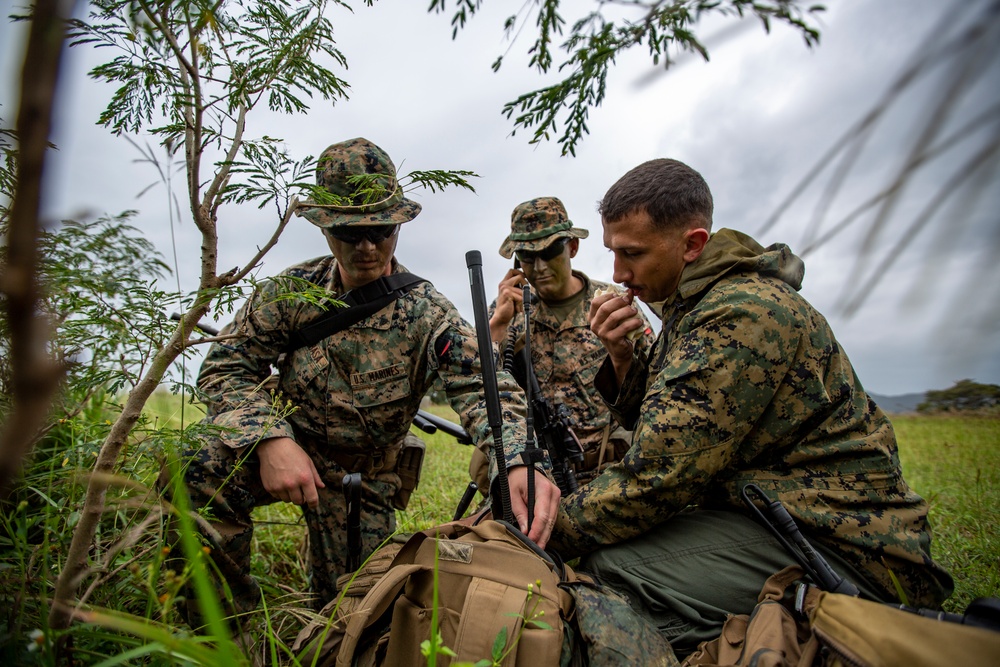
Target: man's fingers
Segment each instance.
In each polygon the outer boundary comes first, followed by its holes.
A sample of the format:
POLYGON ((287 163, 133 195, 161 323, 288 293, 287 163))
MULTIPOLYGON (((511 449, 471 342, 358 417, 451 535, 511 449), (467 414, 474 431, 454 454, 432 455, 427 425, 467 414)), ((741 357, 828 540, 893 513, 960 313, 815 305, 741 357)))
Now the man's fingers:
POLYGON ((549 519, 543 514, 536 513, 533 518, 533 521, 529 530, 526 535, 540 547, 544 548, 545 543, 551 530, 549 523, 549 519))
POLYGON ((614 301, 620 297, 613 294, 606 294, 595 298, 592 302, 589 313, 589 317, 591 328, 595 331, 603 325, 615 312, 624 307, 622 300, 614 301))
POLYGON ((527 507, 520 495, 512 494, 510 499, 511 503, 511 510, 515 521, 519 529, 523 533, 527 535, 528 531, 527 520, 527 507))
POLYGON ((316 487, 325 488, 325 484, 314 464, 310 459, 311 468, 312 468, 313 481, 316 487))
POLYGON ((314 509, 318 507, 319 503, 319 499, 318 488, 325 488, 325 485, 314 464, 310 458, 310 466, 312 475, 310 480, 300 487, 302 498, 302 503, 314 509))
POLYGON ((532 522, 528 527, 527 484, 528 469, 524 465, 512 468, 509 480, 511 489, 511 508, 513 516, 520 530, 543 549, 550 538, 558 511, 561 494, 557 486, 540 472, 535 470, 535 491, 532 522))
POLYGON ((642 325, 637 308, 629 303, 626 297, 608 295, 600 307, 595 310, 592 305, 590 321, 590 328, 602 341, 609 350, 623 342, 628 332, 642 325))
POLYGON ((517 288, 524 284, 525 280, 525 276, 519 271, 511 269, 501 282, 499 286, 501 290, 512 287, 513 288, 517 288))
POLYGON ((302 502, 299 504, 305 504, 314 509, 318 508, 319 501, 317 488, 314 484, 310 483, 297 490, 302 496, 302 502))
POLYGON ((540 547, 544 548, 551 536, 552 531, 555 525, 559 507, 559 502, 561 495, 560 489, 543 476, 539 475, 536 479, 538 492, 536 498, 534 520, 529 533, 529 538, 536 542, 540 547))

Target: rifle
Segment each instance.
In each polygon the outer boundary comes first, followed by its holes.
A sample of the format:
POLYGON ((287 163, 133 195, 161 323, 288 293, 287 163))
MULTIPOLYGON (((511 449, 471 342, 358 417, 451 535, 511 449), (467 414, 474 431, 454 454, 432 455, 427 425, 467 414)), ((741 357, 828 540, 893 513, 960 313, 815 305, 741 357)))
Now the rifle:
POLYGON ((459 425, 423 410, 419 410, 413 421, 413 425, 428 434, 433 434, 440 430, 454 437, 459 444, 473 445, 472 439, 466 431, 459 425))
POLYGON ((860 592, 856 586, 835 572, 823 556, 815 550, 799 529, 785 507, 777 500, 773 500, 756 484, 748 484, 743 487, 742 494, 743 501, 748 507, 791 555, 822 590, 858 597, 860 592), (769 516, 765 515, 750 496, 751 492, 762 503, 769 516))
MULTIPOLYGON (((440 430, 452 436, 461 444, 473 445, 473 440, 461 426, 423 410, 418 410, 412 424, 428 434, 433 434, 440 430)), ((463 517, 474 499, 478 486, 475 482, 469 482, 456 508, 453 519, 457 521, 463 517)))
MULTIPOLYGON (((528 285, 524 285, 525 344, 521 352, 521 360, 524 366, 525 386, 533 416, 533 427, 539 441, 547 452, 552 465, 553 478, 564 496, 579 489, 572 465, 582 463, 584 457, 583 447, 572 428, 575 421, 566 406, 562 404, 555 405, 549 397, 543 396, 530 353, 530 305, 533 301, 528 285)), ((514 341, 509 339, 505 355, 505 369, 513 373, 513 355, 514 341)), ((515 334, 515 330, 511 328, 511 339, 515 334)))
MULTIPOLYGON (((219 329, 206 324, 199 323, 194 326, 199 329, 208 336, 218 336, 220 332, 219 329)), ((180 313, 174 312, 168 317, 173 321, 180 321, 182 317, 180 313)))
MULTIPOLYGON (((748 507, 799 564, 821 590, 857 597, 861 596, 859 589, 852 583, 838 574, 800 531, 793 518, 779 500, 773 500, 756 484, 746 484, 742 491, 742 499, 748 507), (757 501, 764 504, 764 512, 758 507, 757 501), (750 498, 751 493, 757 498, 750 498)), ((982 628, 993 631, 1000 631, 1000 598, 991 597, 974 599, 962 614, 892 603, 883 603, 890 607, 931 619, 982 628)))
MULTIPOLYGON (((347 511, 346 528, 348 547, 348 571, 356 571, 361 563, 360 512, 361 508, 360 495, 362 482, 360 473, 345 474, 342 485, 347 511)), ((432 434, 440 430, 454 437, 458 443, 470 445, 474 442, 462 426, 423 410, 419 410, 412 423, 426 433, 432 434)), ((454 519, 458 520, 464 515, 472 501, 478 488, 474 482, 470 482, 457 507, 454 519)), ((211 336, 218 336, 219 330, 207 324, 198 324, 197 328, 211 336)), ((175 312, 170 315, 171 320, 180 321, 181 315, 175 312)))

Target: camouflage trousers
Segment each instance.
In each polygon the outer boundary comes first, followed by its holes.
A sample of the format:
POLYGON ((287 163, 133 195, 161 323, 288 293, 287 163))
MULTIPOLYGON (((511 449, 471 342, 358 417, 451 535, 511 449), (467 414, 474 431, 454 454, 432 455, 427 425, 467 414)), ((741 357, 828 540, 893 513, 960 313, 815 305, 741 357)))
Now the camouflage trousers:
MULTIPOLYGON (((251 573, 251 551, 254 529, 251 513, 255 508, 278 502, 262 486, 257 457, 252 453, 240 453, 211 438, 200 448, 186 452, 184 480, 194 509, 206 508, 211 530, 202 532, 211 549, 211 558, 232 594, 231 611, 237 614, 252 611, 260 604, 261 587, 251 573)), ((347 511, 341 482, 347 472, 332 461, 300 442, 310 455, 326 486, 319 489, 319 506, 315 509, 301 505, 308 532, 311 603, 317 610, 337 595, 336 579, 348 571, 349 556, 346 531, 347 511)), ((391 499, 399 489, 399 478, 393 471, 362 476, 360 511, 361 537, 361 562, 394 532, 396 524, 391 499)), ((188 620, 197 625, 197 611, 188 605, 188 620)), ((172 558, 179 557, 180 549, 172 533, 172 558)), ((165 469, 158 483, 162 490, 170 482, 165 469)), ((221 600, 227 600, 222 582, 216 581, 221 600)))
MULTIPOLYGON (((623 595, 634 609, 655 624, 680 658, 695 650, 700 642, 718 637, 728 614, 749 614, 753 610, 762 587, 769 576, 795 562, 768 530, 748 517, 735 512, 696 510, 682 513, 642 535, 622 543, 604 547, 584 558, 577 568, 623 595)), ((887 596, 835 552, 813 540, 813 546, 841 576, 854 582, 868 599, 882 600, 887 596)))

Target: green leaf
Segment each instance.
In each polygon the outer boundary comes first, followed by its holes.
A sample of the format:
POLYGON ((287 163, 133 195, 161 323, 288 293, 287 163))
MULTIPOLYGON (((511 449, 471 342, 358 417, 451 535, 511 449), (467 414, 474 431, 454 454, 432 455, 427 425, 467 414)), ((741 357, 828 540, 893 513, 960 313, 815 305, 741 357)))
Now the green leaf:
POLYGON ((494 661, 498 662, 502 659, 504 650, 507 644, 508 634, 507 626, 503 626, 497 634, 494 640, 492 647, 491 654, 494 661))
POLYGON ((475 192, 475 189, 468 180, 468 178, 479 178, 479 175, 474 172, 466 170, 426 170, 411 172, 403 177, 407 182, 403 187, 404 191, 409 191, 417 187, 426 188, 433 192, 444 189, 451 186, 455 186, 475 192))

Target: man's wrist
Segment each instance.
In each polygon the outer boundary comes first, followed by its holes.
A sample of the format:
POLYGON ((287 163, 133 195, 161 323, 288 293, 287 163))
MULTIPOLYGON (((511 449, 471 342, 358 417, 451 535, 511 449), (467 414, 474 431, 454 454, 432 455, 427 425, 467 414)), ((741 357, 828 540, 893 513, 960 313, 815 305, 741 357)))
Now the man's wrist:
POLYGON ((260 440, 256 447, 255 451, 259 459, 262 455, 266 455, 271 451, 272 447, 271 446, 280 440, 288 439, 287 436, 276 436, 260 440))
POLYGON ((501 320, 496 314, 489 320, 489 326, 492 338, 495 341, 506 335, 506 332, 510 324, 511 319, 501 320))
POLYGON ((619 390, 623 386, 632 362, 631 354, 626 360, 613 360, 613 366, 614 368, 619 390))

